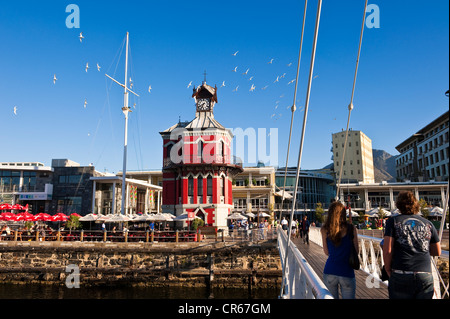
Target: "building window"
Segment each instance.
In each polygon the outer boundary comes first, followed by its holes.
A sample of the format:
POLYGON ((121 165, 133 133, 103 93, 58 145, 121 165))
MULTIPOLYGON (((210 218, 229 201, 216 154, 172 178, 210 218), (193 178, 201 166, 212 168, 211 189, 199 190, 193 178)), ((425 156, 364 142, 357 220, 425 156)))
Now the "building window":
POLYGON ((194 180, 192 176, 188 178, 188 196, 194 196, 194 180))
POLYGON ((242 187, 245 186, 245 181, 243 180, 236 180, 236 181, 235 185, 238 186, 242 187))
POLYGON ((198 196, 203 196, 203 177, 200 176, 197 181, 198 187, 198 196))
POLYGON ((171 156, 171 151, 173 147, 173 144, 171 144, 167 146, 167 149, 166 158, 170 158, 171 156))
POLYGON ((223 177, 221 179, 221 191, 222 189, 221 195, 225 197, 226 183, 226 179, 227 178, 223 177))
POLYGON ((213 196, 213 180, 212 176, 208 176, 207 181, 207 196, 213 196))
POLYGON ((76 213, 81 214, 81 208, 82 198, 80 197, 62 197, 64 198, 59 198, 57 201, 57 213, 63 213, 67 215, 72 215, 70 214, 76 213))
POLYGON ((198 143, 198 157, 201 158, 202 158, 204 145, 203 146, 203 142, 201 139, 198 143))
POLYGON ((59 176, 59 183, 62 184, 78 184, 81 182, 82 176, 83 175, 63 175, 59 176))

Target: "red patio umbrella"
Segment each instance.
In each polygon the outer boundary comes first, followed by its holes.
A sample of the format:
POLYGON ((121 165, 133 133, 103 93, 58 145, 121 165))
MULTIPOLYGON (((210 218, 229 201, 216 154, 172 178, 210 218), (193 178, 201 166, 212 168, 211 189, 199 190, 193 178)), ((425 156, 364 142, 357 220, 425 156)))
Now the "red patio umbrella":
POLYGON ((11 209, 12 210, 24 210, 26 209, 22 206, 18 204, 16 204, 12 206, 11 209))
POLYGON ((17 221, 34 221, 35 216, 27 212, 23 212, 25 213, 16 214, 14 220, 17 221))
POLYGON ((69 216, 74 216, 79 218, 83 217, 77 213, 73 213, 69 216))
POLYGON ((1 214, 0 215, 0 220, 3 221, 13 221, 16 216, 14 216, 16 215, 9 212, 5 212, 1 214))
POLYGON ((70 218, 68 216, 62 213, 59 213, 53 216, 52 217, 52 221, 57 222, 62 221, 66 221, 70 218))
POLYGON ((34 215, 34 220, 37 221, 42 221, 46 222, 48 221, 52 221, 52 216, 48 214, 44 213, 41 213, 39 214, 35 216, 34 215))
POLYGON ((12 205, 5 203, 0 205, 0 210, 10 210, 12 209, 12 205))

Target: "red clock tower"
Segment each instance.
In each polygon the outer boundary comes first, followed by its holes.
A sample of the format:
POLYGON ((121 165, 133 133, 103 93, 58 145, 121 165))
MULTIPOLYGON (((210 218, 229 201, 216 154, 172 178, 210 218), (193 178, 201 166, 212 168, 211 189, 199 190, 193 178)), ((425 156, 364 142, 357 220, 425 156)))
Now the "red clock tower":
POLYGON ((217 102, 217 89, 207 85, 205 80, 200 87, 195 88, 192 96, 195 100, 196 108, 195 118, 190 122, 180 122, 165 131, 160 133, 163 139, 163 201, 162 206, 163 212, 173 213, 177 216, 187 213, 202 218, 207 225, 223 228, 227 226, 227 218, 233 207, 232 180, 235 175, 243 171, 241 163, 237 162, 235 158, 231 156, 231 144, 233 137, 231 131, 222 126, 214 117, 213 108, 217 102))

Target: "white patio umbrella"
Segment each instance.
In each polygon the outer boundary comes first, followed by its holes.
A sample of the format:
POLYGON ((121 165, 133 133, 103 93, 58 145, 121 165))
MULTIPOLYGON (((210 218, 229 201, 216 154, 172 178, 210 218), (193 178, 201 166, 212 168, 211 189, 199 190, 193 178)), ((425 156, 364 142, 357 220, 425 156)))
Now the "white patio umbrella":
POLYGON ((95 221, 98 222, 107 222, 105 221, 112 217, 112 215, 102 215, 95 221))
POLYGON ((250 212, 246 213, 245 214, 245 215, 252 218, 256 217, 256 215, 250 212))
POLYGON ((163 213, 163 215, 167 217, 169 220, 167 221, 172 221, 175 217, 176 219, 176 216, 170 213, 163 213))
POLYGON ((118 214, 120 215, 113 215, 104 221, 107 223, 119 223, 132 221, 132 219, 124 215, 118 214))
POLYGON ((379 212, 379 208, 374 208, 372 209, 365 213, 367 214, 365 215, 370 215, 368 216, 373 217, 377 216, 379 212))
POLYGON ((225 219, 232 220, 247 220, 247 217, 244 216, 239 213, 234 213, 230 215, 225 219))
POLYGON ((90 214, 89 214, 80 218, 79 221, 84 222, 89 222, 89 227, 91 231, 92 226, 91 224, 92 222, 96 222, 102 215, 96 215, 92 213, 90 214))
POLYGON ((433 207, 430 212, 430 216, 442 216, 442 215, 444 211, 443 209, 437 206, 433 207))
MULTIPOLYGON (((352 210, 352 217, 359 217, 359 214, 356 212, 352 210)), ((347 218, 349 215, 349 211, 347 208, 346 213, 347 218)))
POLYGON ((162 213, 157 213, 159 214, 155 214, 151 216, 153 217, 155 221, 171 221, 171 219, 167 216, 162 213))
POLYGON ((144 214, 139 216, 138 216, 131 221, 136 222, 143 222, 154 221, 154 217, 152 215, 144 214))
POLYGON ((257 216, 265 218, 266 217, 270 217, 270 215, 266 213, 262 212, 257 215, 257 216))
POLYGON ((79 221, 86 222, 90 222, 95 221, 101 217, 99 215, 91 214, 93 213, 89 214, 80 218, 79 221))
POLYGON ((180 215, 174 218, 173 217, 173 221, 191 221, 197 219, 201 219, 200 217, 196 216, 194 218, 190 218, 188 217, 188 213, 184 213, 180 215))

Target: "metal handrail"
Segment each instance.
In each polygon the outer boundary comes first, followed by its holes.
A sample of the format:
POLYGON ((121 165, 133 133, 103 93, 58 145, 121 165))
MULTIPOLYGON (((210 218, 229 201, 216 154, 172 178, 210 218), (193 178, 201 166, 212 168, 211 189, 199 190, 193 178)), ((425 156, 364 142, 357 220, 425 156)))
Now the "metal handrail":
POLYGON ((334 299, 332 295, 307 261, 295 245, 294 243, 290 242, 287 258, 287 264, 284 268, 284 256, 286 256, 287 242, 287 234, 278 226, 278 248, 280 253, 282 266, 285 271, 284 277, 286 281, 282 282, 284 294, 279 298, 286 299, 334 299))

